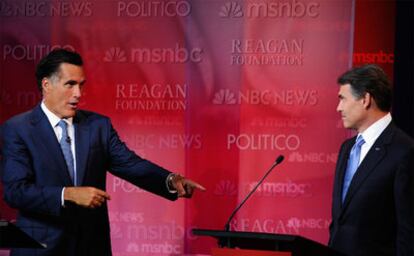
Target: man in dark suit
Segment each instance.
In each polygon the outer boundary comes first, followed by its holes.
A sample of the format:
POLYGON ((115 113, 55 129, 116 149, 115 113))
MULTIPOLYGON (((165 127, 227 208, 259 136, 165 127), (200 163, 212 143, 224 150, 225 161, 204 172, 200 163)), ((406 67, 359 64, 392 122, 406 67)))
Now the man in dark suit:
POLYGON ((329 246, 348 256, 378 256, 382 255, 405 256, 414 256, 414 144, 413 140, 393 124, 390 113, 392 93, 390 82, 382 69, 375 65, 366 65, 361 67, 352 69, 341 76, 337 81, 340 85, 337 111, 341 114, 344 127, 355 130, 359 135, 345 141, 341 147, 338 158, 334 182, 332 212, 329 246))
POLYGON ((11 206, 18 209, 17 225, 36 240, 47 245, 47 249, 13 249, 11 255, 96 256, 111 255, 110 235, 107 205, 110 195, 105 192, 106 184, 106 170, 146 190, 171 200, 181 197, 191 197, 194 189, 205 190, 202 186, 177 174, 172 173, 155 164, 141 158, 128 148, 119 138, 111 123, 109 118, 95 113, 79 110, 78 106, 85 80, 82 57, 74 52, 59 49, 53 51, 40 61, 36 70, 36 76, 43 101, 33 109, 10 119, 3 126, 3 156, 2 160, 4 193, 5 201, 11 206))

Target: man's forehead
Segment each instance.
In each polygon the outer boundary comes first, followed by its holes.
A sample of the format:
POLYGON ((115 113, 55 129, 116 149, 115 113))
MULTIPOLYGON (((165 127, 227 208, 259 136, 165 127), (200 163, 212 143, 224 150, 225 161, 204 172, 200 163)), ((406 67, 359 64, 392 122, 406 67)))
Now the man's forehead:
POLYGON ((351 84, 341 84, 339 87, 339 92, 349 92, 351 88, 350 85, 351 84))
POLYGON ((56 73, 60 78, 76 76, 79 76, 84 77, 84 74, 83 67, 68 63, 61 63, 56 73))
POLYGON ((83 66, 81 66, 69 63, 64 62, 60 64, 58 69, 61 70, 83 70, 83 66))

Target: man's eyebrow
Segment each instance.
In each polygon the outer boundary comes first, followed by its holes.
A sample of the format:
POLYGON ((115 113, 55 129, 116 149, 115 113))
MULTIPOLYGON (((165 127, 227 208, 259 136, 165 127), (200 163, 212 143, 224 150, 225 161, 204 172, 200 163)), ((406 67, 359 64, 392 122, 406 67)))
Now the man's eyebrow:
MULTIPOLYGON (((69 80, 65 82, 65 84, 74 85, 78 84, 78 81, 74 80, 69 80)), ((81 85, 85 84, 86 80, 82 80, 79 84, 81 85)))

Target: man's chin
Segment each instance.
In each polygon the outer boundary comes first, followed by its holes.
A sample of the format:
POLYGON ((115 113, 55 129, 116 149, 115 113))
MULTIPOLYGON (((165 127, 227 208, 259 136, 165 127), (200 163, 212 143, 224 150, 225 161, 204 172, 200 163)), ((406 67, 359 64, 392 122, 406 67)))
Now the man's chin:
POLYGON ((352 127, 348 124, 344 122, 343 125, 344 128, 347 129, 352 129, 352 127))
POLYGON ((76 110, 69 110, 71 111, 66 111, 64 114, 64 118, 71 118, 75 116, 76 112, 76 110))
POLYGON ((356 129, 354 126, 347 124, 344 123, 343 126, 345 129, 353 130, 357 130, 356 129))

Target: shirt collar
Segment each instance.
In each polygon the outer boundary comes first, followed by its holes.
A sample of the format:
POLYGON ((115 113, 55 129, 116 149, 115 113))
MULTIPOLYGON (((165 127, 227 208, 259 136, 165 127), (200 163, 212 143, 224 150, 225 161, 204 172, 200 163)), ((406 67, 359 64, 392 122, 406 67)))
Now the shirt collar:
MULTIPOLYGON (((52 126, 52 127, 56 127, 61 119, 48 109, 46 105, 45 106, 44 101, 42 101, 41 104, 41 108, 47 117, 49 121, 52 126)), ((67 125, 71 126, 73 122, 73 117, 69 117, 71 118, 63 119, 69 124, 67 125)))
POLYGON ((363 132, 361 134, 368 145, 373 145, 376 140, 385 129, 391 122, 392 118, 390 113, 389 113, 385 115, 385 116, 378 120, 370 126, 363 132))

